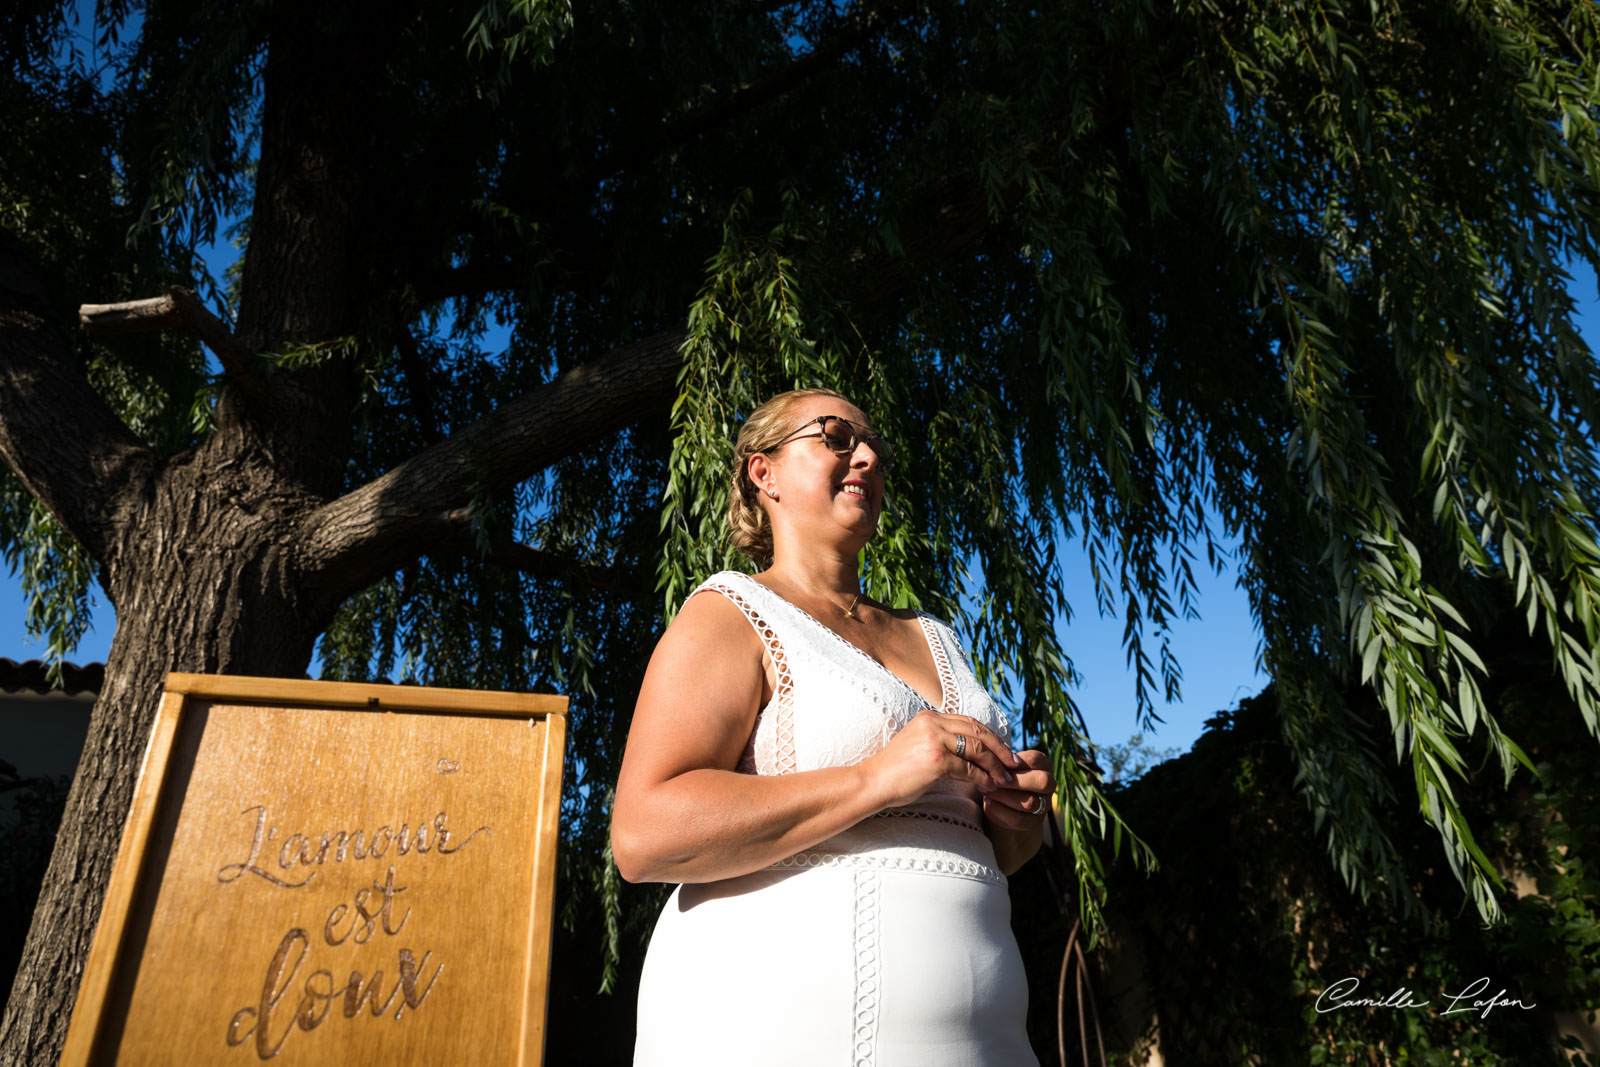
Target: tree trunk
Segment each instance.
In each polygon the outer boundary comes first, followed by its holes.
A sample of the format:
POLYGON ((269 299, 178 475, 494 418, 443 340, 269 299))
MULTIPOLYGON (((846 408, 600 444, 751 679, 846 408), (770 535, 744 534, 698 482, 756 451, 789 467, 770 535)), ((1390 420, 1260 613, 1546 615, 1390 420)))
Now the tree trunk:
MULTIPOLYGON (((343 358, 301 372, 226 389, 217 407, 217 429, 198 449, 142 467, 132 482, 90 484, 77 501, 42 498, 104 565, 118 622, 106 674, 0 1032, 0 1064, 53 1064, 59 1054, 167 671, 278 676, 304 674, 314 641, 337 606, 296 565, 301 519, 341 491, 350 440, 349 413, 358 376, 343 358), (80 501, 114 495, 126 505, 111 517, 80 501)), ((407 12, 373 4, 328 27, 316 5, 307 0, 275 11, 265 74, 261 156, 242 290, 239 341, 255 352, 350 336, 361 304, 365 164, 362 133, 377 69, 407 12)), ((22 423, 28 406, 52 409, 43 390, 58 379, 74 390, 86 389, 63 338, 15 373, 21 403, 0 404, 8 423, 22 423)), ((41 457, 51 430, 30 423, 0 437, 13 466, 36 494, 66 473, 93 470, 91 459, 41 457)), ((36 321, 19 316, 7 339, 40 344, 36 321)), ((3 277, 27 307, 38 294, 3 277)), ((72 418, 72 404, 60 403, 57 428, 72 418)))
POLYGON ((0 1062, 13 1066, 47 1064, 57 1060, 167 671, 293 676, 303 673, 327 612, 308 610, 284 564, 282 509, 270 503, 274 494, 266 472, 251 472, 218 450, 206 450, 166 469, 154 485, 144 522, 119 544, 110 592, 119 619, 107 666, 106 683, 93 710, 88 734, 0 1034, 0 1062))

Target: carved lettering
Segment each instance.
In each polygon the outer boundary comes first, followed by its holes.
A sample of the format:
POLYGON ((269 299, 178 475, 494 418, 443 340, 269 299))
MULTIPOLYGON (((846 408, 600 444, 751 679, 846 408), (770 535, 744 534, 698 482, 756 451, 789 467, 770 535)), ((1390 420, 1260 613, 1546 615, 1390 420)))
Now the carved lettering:
POLYGON ((263 983, 261 1000, 257 1008, 243 1007, 233 1017, 228 1028, 227 1043, 231 1048, 241 1044, 254 1033, 257 1056, 263 1060, 275 1057, 287 1039, 291 1026, 275 1044, 271 1041, 268 1030, 271 1014, 284 994, 309 949, 310 939, 303 929, 293 928, 286 933, 268 966, 263 983), (255 1020, 251 1028, 240 1032, 240 1024, 247 1015, 255 1020), (296 944, 300 947, 292 967, 288 967, 288 959, 296 944), (284 977, 286 967, 289 975, 284 977))
POLYGON ((380 923, 384 933, 391 935, 399 933, 411 915, 411 909, 407 909, 397 925, 392 925, 395 895, 405 891, 406 887, 394 885, 395 867, 390 865, 383 883, 374 882, 371 887, 357 890, 354 900, 354 915, 351 926, 342 933, 336 933, 338 926, 352 910, 344 903, 337 904, 330 912, 323 928, 325 942, 331 946, 341 945, 354 933, 355 944, 365 944, 380 923), (381 894, 382 902, 376 908, 368 909, 374 892, 381 894))
POLYGON ((343 862, 351 852, 356 859, 364 859, 362 830, 356 830, 353 835, 343 831, 324 833, 321 840, 321 846, 311 861, 322 865, 330 848, 337 844, 334 858, 335 862, 343 862))
POLYGON ((450 837, 450 833, 445 827, 446 813, 440 812, 435 816, 434 825, 436 833, 437 849, 442 854, 449 854, 459 851, 472 841, 480 833, 493 833, 488 826, 480 826, 453 848, 446 847, 450 837))
POLYGON ((357 944, 366 944, 381 921, 385 933, 391 935, 398 933, 410 916, 410 910, 401 918, 399 926, 391 928, 390 923, 392 916, 394 896, 406 888, 394 886, 395 869, 392 865, 388 870, 384 884, 374 882, 371 888, 363 888, 357 891, 355 898, 355 910, 362 920, 355 928, 354 939, 357 944), (375 910, 369 910, 368 904, 374 891, 382 894, 382 903, 375 910))
MULTIPOLYGON (((369 837, 363 828, 328 830, 316 837, 298 832, 288 834, 277 851, 276 864, 280 871, 287 872, 296 867, 320 866, 328 862, 385 858, 392 849, 399 857, 411 853, 426 854, 431 850, 441 855, 453 854, 462 850, 480 834, 493 835, 488 825, 478 827, 464 838, 457 839, 448 827, 448 812, 437 812, 431 823, 420 822, 414 827, 407 823, 379 826, 369 837)), ((263 850, 278 835, 278 829, 268 825, 266 807, 258 805, 243 810, 240 814, 255 815, 247 858, 243 862, 226 864, 218 870, 218 881, 226 884, 238 881, 243 875, 252 874, 280 887, 299 888, 311 882, 315 876, 314 870, 298 881, 274 873, 260 865, 263 850)))
POLYGON ((311 882, 317 872, 312 872, 299 882, 293 882, 282 879, 259 867, 256 862, 263 842, 270 839, 276 831, 266 827, 266 814, 264 806, 259 805, 244 809, 240 814, 257 813, 248 857, 245 862, 225 865, 218 871, 218 882, 229 883, 236 881, 245 874, 254 874, 275 885, 287 888, 299 888, 311 882))
MULTIPOLYGON (((311 967, 312 936, 298 925, 284 934, 266 967, 257 1003, 237 1009, 226 1026, 227 1047, 239 1047, 251 1041, 260 1060, 277 1058, 294 1031, 313 1032, 329 1018, 336 1002, 346 1020, 367 1013, 373 1019, 391 1016, 395 1021, 424 1004, 444 970, 427 949, 418 957, 410 947, 398 947, 394 982, 385 995, 384 969, 374 969, 369 978, 353 968, 344 984, 337 984, 330 966, 311 967)), ((274 854, 272 848, 281 831, 271 825, 264 804, 242 810, 254 820, 245 860, 223 865, 217 871, 218 882, 229 885, 251 874, 282 888, 300 888, 310 883, 318 872, 311 870, 298 882, 287 875, 297 868, 313 868, 329 863, 425 854, 450 855, 465 849, 478 835, 493 835, 490 826, 479 826, 463 838, 450 830, 448 813, 440 810, 431 820, 381 825, 369 834, 364 827, 287 834, 274 854), (275 863, 281 875, 262 866, 263 859, 275 863)), ((333 904, 322 926, 323 943, 330 948, 367 945, 380 931, 388 938, 402 933, 413 911, 397 907, 397 899, 408 887, 396 884, 396 867, 392 862, 383 877, 357 889, 352 898, 333 904)))
POLYGON ((424 854, 429 851, 429 843, 426 825, 419 824, 413 835, 410 826, 402 825, 397 835, 397 847, 400 855, 405 855, 412 846, 420 854, 424 854))
POLYGON ((363 1003, 367 1003, 374 1018, 380 1017, 386 1013, 395 996, 399 991, 398 983, 388 998, 381 1003, 375 998, 382 981, 383 973, 381 969, 373 972, 371 980, 363 984, 361 972, 352 971, 344 992, 345 1000, 343 1011, 345 1018, 353 1018, 359 1011, 363 1003))
MULTIPOLYGON (((305 929, 293 928, 285 934, 269 964, 264 977, 260 1003, 239 1009, 231 1018, 225 1039, 229 1047, 239 1047, 253 1036, 257 1057, 266 1061, 278 1055, 295 1029, 310 1033, 325 1022, 335 1001, 340 999, 342 1016, 354 1019, 365 1005, 373 1018, 383 1017, 393 1005, 395 1021, 401 1019, 407 1009, 415 1010, 424 1003, 442 974, 443 964, 436 964, 424 982, 424 973, 432 958, 431 950, 425 950, 419 960, 409 947, 398 948, 398 977, 388 996, 380 999, 384 971, 376 969, 367 980, 359 970, 350 970, 347 983, 336 987, 331 970, 320 968, 310 973, 300 985, 300 996, 286 1026, 274 1021, 274 1015, 306 961, 311 940, 305 929), (273 1033, 280 1028, 282 1032, 274 1041, 273 1033)), ((387 906, 400 888, 392 888, 392 872, 384 906, 373 914, 386 933, 397 933, 405 920, 391 930, 386 919, 387 906)))
POLYGON ((302 866, 309 866, 312 861, 312 855, 310 851, 310 841, 299 833, 289 835, 279 852, 279 867, 286 870, 297 862, 302 866))
POLYGON ((349 935, 350 931, 346 930, 344 934, 335 937, 334 929, 347 913, 349 909, 345 904, 341 903, 333 908, 325 923, 323 932, 325 942, 331 946, 337 946, 343 943, 349 935))
POLYGON ((425 951, 419 963, 408 948, 401 948, 398 953, 399 961, 399 978, 397 989, 402 995, 405 1004, 396 1010, 395 1017, 398 1021, 407 1006, 415 1010, 426 999, 442 971, 442 963, 436 968, 426 987, 419 992, 417 990, 417 979, 422 968, 425 968, 431 956, 431 951, 425 951))
POLYGON ((343 992, 342 986, 339 990, 334 990, 332 973, 324 969, 320 969, 309 975, 303 987, 304 995, 297 1009, 295 1018, 297 1026, 304 1032, 309 1032, 319 1026, 326 1017, 330 1006, 335 996, 343 992), (319 977, 324 980, 326 988, 320 991, 313 988, 319 977))

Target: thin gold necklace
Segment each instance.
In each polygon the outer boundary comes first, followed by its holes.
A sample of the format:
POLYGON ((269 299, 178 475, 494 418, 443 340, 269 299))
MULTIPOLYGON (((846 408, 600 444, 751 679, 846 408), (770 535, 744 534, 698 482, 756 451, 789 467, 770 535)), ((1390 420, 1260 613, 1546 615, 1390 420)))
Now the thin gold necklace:
MULTIPOLYGON (((848 607, 843 609, 844 616, 852 620, 863 621, 855 614, 855 610, 862 598, 862 594, 858 592, 853 597, 848 607)), ((793 585, 797 592, 803 592, 808 596, 819 596, 834 606, 838 606, 828 596, 806 590, 797 583, 789 582, 785 583, 793 585)))

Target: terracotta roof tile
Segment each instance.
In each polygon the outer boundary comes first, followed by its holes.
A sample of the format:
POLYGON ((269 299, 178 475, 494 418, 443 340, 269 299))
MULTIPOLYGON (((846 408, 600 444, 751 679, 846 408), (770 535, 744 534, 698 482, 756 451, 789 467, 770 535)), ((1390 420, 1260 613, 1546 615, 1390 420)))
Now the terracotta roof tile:
MULTIPOLYGON (((37 659, 20 662, 0 656, 0 691, 15 692, 26 690, 41 693, 55 691, 48 677, 48 662, 37 659)), ((101 662, 80 666, 68 660, 61 664, 62 686, 60 691, 70 695, 87 692, 96 694, 103 684, 105 667, 101 662)))

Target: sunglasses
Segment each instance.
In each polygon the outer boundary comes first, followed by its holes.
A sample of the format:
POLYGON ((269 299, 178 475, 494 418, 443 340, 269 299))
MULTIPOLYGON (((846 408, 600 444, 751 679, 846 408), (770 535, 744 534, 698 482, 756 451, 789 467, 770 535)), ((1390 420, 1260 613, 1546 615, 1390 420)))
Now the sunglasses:
POLYGON ((799 437, 813 425, 820 426, 820 432, 806 435, 812 437, 818 437, 829 450, 841 456, 851 456, 860 443, 865 443, 876 455, 880 468, 886 472, 893 467, 895 460, 895 450, 889 441, 880 434, 859 428, 849 421, 841 417, 829 415, 809 420, 789 435, 771 447, 771 451, 799 437))

